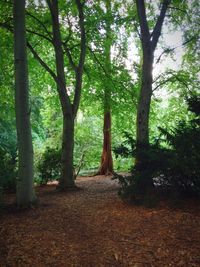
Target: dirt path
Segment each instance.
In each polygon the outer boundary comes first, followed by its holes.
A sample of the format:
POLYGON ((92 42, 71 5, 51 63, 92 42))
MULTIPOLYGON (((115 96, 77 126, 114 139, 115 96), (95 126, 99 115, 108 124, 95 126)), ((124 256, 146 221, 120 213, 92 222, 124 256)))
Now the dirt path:
POLYGON ((77 184, 82 190, 66 193, 54 193, 55 185, 37 188, 37 192, 40 198, 40 207, 24 212, 7 212, 0 215, 0 267, 13 267, 17 266, 24 267, 93 267, 108 266, 138 267, 149 266, 157 267, 168 266, 177 266, 200 267, 200 209, 189 204, 183 209, 171 209, 165 205, 161 205, 157 208, 151 209, 123 204, 117 195, 118 185, 107 177, 97 176, 95 177, 78 178, 77 184))

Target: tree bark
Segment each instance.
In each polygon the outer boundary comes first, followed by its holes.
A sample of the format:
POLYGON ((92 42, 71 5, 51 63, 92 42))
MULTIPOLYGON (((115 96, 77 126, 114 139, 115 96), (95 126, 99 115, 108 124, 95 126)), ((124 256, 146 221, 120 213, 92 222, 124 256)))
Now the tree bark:
POLYGON ((152 78, 153 58, 153 52, 151 48, 151 43, 147 48, 143 49, 143 54, 142 75, 142 79, 140 95, 138 103, 137 116, 137 133, 136 131, 137 148, 139 149, 143 147, 147 147, 148 149, 149 143, 149 119, 150 107, 152 92, 152 84, 153 76, 152 78))
POLYGON ((27 53, 26 50, 25 22, 25 0, 17 1, 19 0, 14 0, 13 16, 14 18, 14 54, 15 76, 15 100, 16 122, 17 133, 18 153, 19 163, 18 168, 17 191, 17 206, 20 208, 29 207, 36 199, 33 187, 33 151, 31 131, 30 116, 29 94, 28 75, 27 53))
POLYGON ((61 173, 61 177, 59 181, 59 185, 58 187, 62 190, 66 190, 64 189, 75 187, 74 176, 73 161, 74 141, 74 120, 69 117, 64 117, 63 120, 63 131, 62 150, 61 160, 62 166, 61 173))
POLYGON ((111 132, 111 91, 112 85, 109 76, 111 72, 111 46, 112 42, 111 33, 111 18, 112 20, 111 4, 110 0, 105 0, 106 8, 107 12, 106 23, 106 29, 105 50, 105 67, 104 67, 107 76, 104 83, 104 116, 103 137, 103 149, 102 151, 100 167, 99 166, 98 174, 103 175, 108 175, 113 173, 113 161, 112 157, 111 132))
POLYGON ((111 141, 111 113, 109 110, 108 112, 104 113, 104 125, 103 132, 104 136, 103 141, 103 150, 101 158, 101 164, 99 169, 98 174, 103 175, 108 175, 113 173, 113 162, 112 158, 111 141))

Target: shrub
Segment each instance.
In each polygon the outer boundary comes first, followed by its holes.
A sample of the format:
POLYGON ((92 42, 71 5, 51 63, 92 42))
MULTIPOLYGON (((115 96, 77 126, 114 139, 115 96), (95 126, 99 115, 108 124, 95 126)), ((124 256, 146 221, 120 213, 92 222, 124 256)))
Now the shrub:
POLYGON ((168 142, 171 147, 170 153, 166 156, 166 167, 160 170, 161 173, 163 173, 165 179, 161 178, 161 183, 172 187, 176 190, 182 192, 186 192, 191 193, 200 194, 200 171, 199 167, 200 161, 200 153, 199 155, 200 147, 200 127, 190 122, 188 125, 184 122, 181 122, 177 127, 173 129, 173 133, 170 133, 163 129, 160 129, 166 138, 166 142, 168 142))
POLYGON ((16 168, 16 164, 17 162, 16 157, 16 153, 12 153, 1 147, 0 148, 0 159, 1 157, 0 166, 0 178, 1 176, 0 182, 0 186, 2 189, 3 190, 13 191, 13 193, 16 189, 16 174, 17 176, 16 168))
POLYGON ((41 160, 38 164, 37 169, 38 167, 39 177, 36 181, 38 184, 42 185, 46 185, 48 181, 58 180, 60 176, 61 172, 61 151, 58 149, 51 148, 47 147, 43 155, 42 156, 41 160))
MULTIPOLYGON (((117 175, 113 178, 118 180, 121 186, 119 193, 121 197, 130 200, 136 200, 142 193, 144 197, 146 193, 145 188, 152 188, 148 185, 153 181, 154 185, 163 187, 178 194, 183 193, 200 195, 200 171, 199 167, 200 161, 200 118, 199 120, 200 112, 200 97, 191 96, 193 97, 188 99, 189 110, 195 113, 196 117, 188 122, 181 121, 177 124, 178 125, 169 131, 159 127, 160 133, 159 138, 147 148, 139 150, 141 154, 145 159, 145 164, 139 169, 135 166, 133 166, 131 176, 121 176, 117 175)), ((114 149, 114 153, 127 157, 135 155, 135 141, 126 133, 127 140, 119 147, 114 149)))

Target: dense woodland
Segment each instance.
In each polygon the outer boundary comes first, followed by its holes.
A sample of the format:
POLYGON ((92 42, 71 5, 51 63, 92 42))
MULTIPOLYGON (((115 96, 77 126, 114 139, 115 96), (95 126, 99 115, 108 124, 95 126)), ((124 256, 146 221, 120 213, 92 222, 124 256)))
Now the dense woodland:
POLYGON ((200 187, 200 77, 199 73, 200 43, 200 0, 23 0, 0 0, 0 266, 21 267, 35 266, 74 267, 121 267, 200 266, 199 250, 200 246, 200 209, 199 205, 200 187))
POLYGON ((18 207, 29 206, 37 200, 33 184, 45 184, 52 180, 58 180, 58 190, 63 191, 76 187, 76 177, 80 174, 96 174, 103 175, 114 174, 114 179, 118 179, 121 186, 119 194, 129 200, 142 201, 144 195, 151 194, 158 186, 179 193, 187 192, 198 195, 200 191, 199 153, 200 141, 199 117, 200 113, 199 76, 199 1, 194 0, 172 1, 168 0, 158 1, 94 1, 59 1, 55 0, 39 1, 16 1, 2 0, 0 4, 1 62, 0 82, 1 90, 0 120, 1 194, 10 190, 16 191, 18 207), (118 175, 132 171, 130 175, 118 175))

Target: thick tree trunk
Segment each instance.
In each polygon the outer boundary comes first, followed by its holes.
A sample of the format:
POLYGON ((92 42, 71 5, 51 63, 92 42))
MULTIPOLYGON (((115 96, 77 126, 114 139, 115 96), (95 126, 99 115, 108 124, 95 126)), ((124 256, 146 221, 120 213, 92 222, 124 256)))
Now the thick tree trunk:
POLYGON ((113 173, 113 163, 111 145, 111 113, 112 112, 108 111, 104 113, 104 125, 103 132, 104 136, 103 141, 103 149, 101 159, 101 164, 99 169, 98 174, 103 175, 108 175, 113 173))
POLYGON ((34 192, 33 185, 33 151, 31 131, 30 118, 29 94, 28 81, 28 73, 27 58, 26 49, 25 26, 25 0, 18 1, 16 0, 14 2, 13 16, 14 14, 14 52, 15 74, 15 99, 16 121, 18 148, 19 167, 18 165, 17 195, 17 204, 19 208, 23 207, 27 207, 31 205, 36 199, 34 192))
POLYGON ((139 158, 141 153, 139 153, 140 147, 142 150, 149 147, 149 116, 151 100, 152 90, 152 74, 153 66, 154 54, 161 32, 162 27, 166 13, 168 7, 171 1, 169 0, 163 0, 162 6, 154 28, 151 34, 150 33, 146 15, 145 0, 136 0, 137 8, 141 32, 141 38, 143 55, 142 76, 142 82, 139 101, 138 105, 137 116, 137 131, 136 142, 137 148, 136 163, 139 164, 140 160, 139 158))
POLYGON ((151 100, 152 92, 152 79, 153 57, 153 53, 151 48, 151 44, 150 46, 144 49, 146 50, 143 50, 143 55, 142 76, 142 80, 140 96, 138 104, 137 115, 137 122, 136 145, 137 147, 136 152, 137 150, 136 159, 136 163, 139 164, 140 160, 140 150, 148 149, 149 143, 149 117, 151 100))
POLYGON ((141 38, 143 54, 142 77, 142 81, 140 94, 137 113, 137 124, 136 147, 136 156, 135 169, 140 178, 137 181, 137 188, 139 193, 143 193, 145 194, 149 192, 153 185, 153 179, 149 172, 149 168, 150 160, 148 151, 149 147, 149 117, 151 101, 152 91, 152 73, 154 56, 154 52, 156 48, 161 32, 162 27, 168 6, 170 4, 170 0, 163 0, 162 6, 154 28, 152 33, 150 35, 149 27, 146 16, 145 0, 136 0, 138 14, 141 32, 141 38))
POLYGON ((136 154, 135 167, 136 171, 140 173, 140 178, 137 182, 137 187, 138 193, 147 194, 153 186, 153 181, 151 175, 148 174, 149 162, 148 152, 149 146, 149 117, 151 101, 152 91, 152 77, 153 57, 153 53, 151 48, 151 44, 143 49, 143 55, 142 76, 142 80, 140 96, 138 104, 137 117, 137 124, 136 147, 136 154))
POLYGON ((62 153, 61 157, 62 165, 62 170, 61 177, 59 183, 59 189, 63 190, 63 191, 69 188, 75 187, 74 177, 73 166, 73 160, 74 140, 74 120, 69 117, 64 117, 63 122, 63 128, 62 153))

